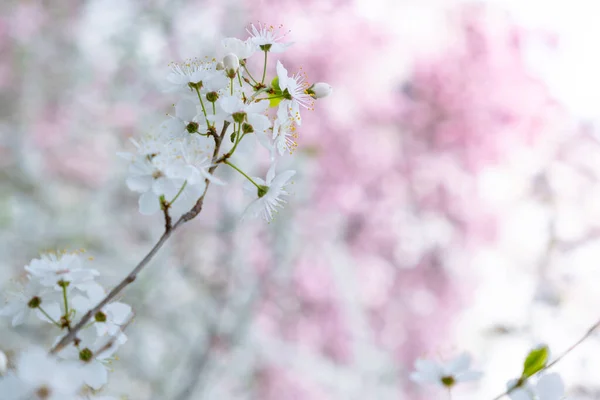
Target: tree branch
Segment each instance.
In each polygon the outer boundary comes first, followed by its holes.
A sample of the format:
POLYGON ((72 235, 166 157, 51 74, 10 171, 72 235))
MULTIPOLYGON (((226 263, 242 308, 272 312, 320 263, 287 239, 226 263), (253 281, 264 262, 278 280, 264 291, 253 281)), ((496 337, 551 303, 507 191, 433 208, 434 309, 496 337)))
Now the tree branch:
MULTIPOLYGON (((535 375, 550 368, 556 364, 575 349, 595 332, 600 326, 600 319, 595 324, 591 326, 588 330, 581 338, 562 353, 551 362, 541 369, 534 374, 535 375)), ((505 392, 493 398, 493 400, 498 400, 507 395, 511 393, 519 387, 522 386, 513 386, 505 392)), ((523 379, 522 383, 525 383, 529 378, 523 379)))
MULTIPOLYGON (((172 234, 178 227, 191 220, 201 212, 210 181, 206 178, 204 191, 192 209, 180 217, 174 225, 166 224, 165 231, 158 241, 149 252, 127 276, 116 286, 110 291, 106 297, 84 315, 76 325, 50 350, 50 354, 55 354, 76 339, 77 334, 99 311, 119 294, 130 284, 136 280, 138 274, 142 271, 172 234)), ((230 123, 226 121, 219 136, 215 138, 215 149, 213 153, 213 164, 208 171, 211 175, 219 165, 216 162, 225 133, 230 123)))

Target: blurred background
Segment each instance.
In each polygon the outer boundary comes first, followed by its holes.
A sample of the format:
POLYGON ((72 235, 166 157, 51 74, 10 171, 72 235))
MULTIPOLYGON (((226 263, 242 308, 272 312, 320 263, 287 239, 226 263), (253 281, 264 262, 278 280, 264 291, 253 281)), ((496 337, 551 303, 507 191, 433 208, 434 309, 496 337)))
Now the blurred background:
MULTIPOLYGON (((288 204, 273 223, 239 222, 246 202, 239 177, 223 169, 217 174, 231 184, 210 189, 204 213, 177 233, 122 298, 134 307, 136 318, 104 393, 140 400, 231 399, 297 400, 406 399, 446 399, 447 392, 419 388, 407 379, 417 357, 446 360, 464 350, 472 353, 475 367, 487 373, 481 381, 456 388, 454 399, 488 400, 504 391, 506 381, 520 374, 526 351, 543 341, 557 355, 577 340, 600 316, 600 183, 600 147, 597 124, 600 115, 598 2, 594 1, 308 0, 152 0, 26 1, 4 0, 0 3, 0 285, 8 291, 23 272, 22 267, 46 249, 87 249, 107 288, 119 281, 143 257, 163 231, 162 216, 144 217, 137 212, 137 196, 124 185, 127 166, 115 153, 133 149, 130 140, 160 123, 177 98, 160 90, 170 62, 198 56, 223 56, 220 40, 231 35, 245 39, 248 23, 282 24, 294 46, 281 56, 289 71, 305 70, 310 81, 327 81, 336 90, 303 119, 297 151, 279 164, 298 171, 288 204)), ((569 399, 599 399, 600 341, 594 336, 555 367, 567 383, 569 399)), ((0 349, 13 353, 36 341, 50 345, 55 338, 39 323, 12 329, 8 320, 0 322, 0 349)), ((253 175, 265 174, 265 154, 247 147, 242 154, 253 175)))

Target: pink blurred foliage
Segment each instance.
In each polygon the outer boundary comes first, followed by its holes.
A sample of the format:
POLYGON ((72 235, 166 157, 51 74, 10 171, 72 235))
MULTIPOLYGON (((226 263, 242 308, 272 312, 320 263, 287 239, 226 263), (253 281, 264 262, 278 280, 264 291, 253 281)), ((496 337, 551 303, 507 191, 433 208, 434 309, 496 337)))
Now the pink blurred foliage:
POLYGON ((468 5, 454 15, 464 34, 439 56, 416 60, 414 71, 405 88, 406 101, 401 102, 401 122, 405 129, 418 140, 427 151, 450 152, 466 171, 475 172, 488 164, 500 161, 511 149, 525 145, 533 145, 551 129, 555 119, 552 115, 563 114, 561 106, 552 99, 545 85, 530 72, 525 59, 523 48, 532 33, 512 23, 508 15, 500 12, 492 12, 482 5, 468 5))
MULTIPOLYGON (((333 97, 319 101, 316 113, 306 118, 301 130, 300 147, 317 154, 314 177, 316 181, 312 199, 296 221, 307 231, 307 252, 296 261, 292 286, 299 308, 278 315, 281 335, 342 364, 351 359, 352 328, 340 312, 340 292, 327 257, 328 247, 322 244, 342 239, 352 257, 354 273, 360 285, 358 295, 378 345, 404 366, 404 377, 416 357, 453 342, 446 332, 469 295, 472 283, 458 280, 470 269, 469 251, 494 239, 496 222, 478 195, 476 175, 489 164, 500 163, 516 148, 534 145, 553 131, 553 123, 565 115, 542 84, 530 73, 524 59, 522 45, 529 35, 502 12, 486 6, 468 4, 459 7, 448 19, 455 28, 457 40, 433 55, 415 55, 412 71, 408 76, 395 76, 396 90, 383 78, 377 87, 368 85, 377 68, 372 63, 381 54, 403 53, 402 42, 380 27, 355 14, 350 2, 336 2, 333 12, 322 12, 328 2, 304 4, 288 1, 263 1, 253 19, 286 25, 286 18, 311 16, 309 24, 296 23, 307 31, 292 31, 294 37, 302 38, 294 47, 293 60, 300 60, 311 81, 329 81, 335 89, 333 97), (449 272, 459 267, 462 276, 449 272)), ((289 389, 283 379, 277 392, 263 398, 278 398, 289 389)))

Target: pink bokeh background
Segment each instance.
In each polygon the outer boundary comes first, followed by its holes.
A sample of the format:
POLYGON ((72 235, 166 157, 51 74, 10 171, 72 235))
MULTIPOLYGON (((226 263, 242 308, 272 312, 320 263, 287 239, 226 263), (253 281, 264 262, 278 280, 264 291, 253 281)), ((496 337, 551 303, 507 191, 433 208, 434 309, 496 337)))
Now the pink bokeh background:
MULTIPOLYGON (((474 310, 483 290, 500 270, 531 283, 562 281, 550 267, 493 270, 481 260, 489 249, 505 255, 518 250, 528 262, 553 252, 563 233, 546 227, 537 247, 506 248, 507 223, 518 201, 539 201, 541 189, 546 197, 534 210, 545 209, 548 197, 559 199, 566 178, 553 179, 557 159, 571 169, 566 141, 572 141, 574 154, 594 138, 593 123, 583 130, 580 120, 530 62, 531 46, 551 54, 559 50, 560 33, 522 23, 505 5, 476 2, 373 2, 389 12, 366 14, 364 1, 315 1, 265 0, 238 2, 63 2, 56 4, 9 1, 0 6, 0 205, 0 268, 5 286, 27 261, 43 249, 84 247, 94 254, 107 286, 119 280, 160 234, 161 220, 137 215, 136 199, 124 186, 125 167, 114 154, 130 147, 128 139, 156 126, 175 100, 159 90, 168 62, 206 54, 222 56, 219 39, 231 35, 245 38, 248 22, 282 23, 295 45, 280 57, 290 71, 305 70, 310 80, 330 82, 335 92, 303 116, 298 150, 281 164, 298 170, 289 204, 273 224, 240 224, 238 217, 246 201, 236 188, 241 182, 223 170, 221 177, 232 183, 211 193, 202 216, 180 232, 138 284, 124 295, 138 315, 106 391, 139 399, 255 398, 260 399, 433 399, 441 392, 420 388, 407 379, 417 357, 449 358, 461 350, 472 351, 478 368, 498 368, 499 374, 464 389, 464 398, 490 398, 503 388, 511 364, 498 361, 499 354, 512 353, 516 365, 522 360, 521 348, 544 335, 518 336, 517 348, 486 338, 489 331, 511 333, 513 320, 493 319, 494 309, 474 310), (485 318, 486 326, 464 322, 485 318)), ((44 335, 32 326, 17 333, 2 325, 0 348, 10 351, 44 335)), ((247 147, 243 163, 263 173, 264 153, 247 147)), ((512 307, 531 306, 532 316, 522 326, 537 325, 534 288, 512 307)), ((586 398, 586 382, 580 374, 573 395, 586 398)), ((597 166, 574 166, 572 170, 586 169, 595 181, 597 166)), ((556 210, 542 216, 550 221, 557 217, 556 210)), ((587 238, 587 224, 576 239, 587 238)), ((551 290, 575 290, 550 284, 551 290)), ((531 224, 515 228, 529 233, 531 224)))

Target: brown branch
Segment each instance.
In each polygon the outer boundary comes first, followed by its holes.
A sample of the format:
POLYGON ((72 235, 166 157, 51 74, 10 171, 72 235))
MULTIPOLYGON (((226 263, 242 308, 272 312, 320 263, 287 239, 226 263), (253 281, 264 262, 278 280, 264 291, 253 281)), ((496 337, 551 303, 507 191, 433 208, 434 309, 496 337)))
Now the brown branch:
MULTIPOLYGON (((50 354, 55 354, 71 342, 75 340, 77 333, 89 322, 91 318, 120 293, 130 284, 135 281, 138 275, 146 266, 175 230, 180 226, 196 217, 201 212, 205 196, 209 187, 210 181, 206 178, 204 191, 192 209, 179 218, 175 224, 170 227, 167 225, 164 233, 153 247, 134 269, 116 286, 109 292, 107 296, 92 309, 88 311, 72 329, 50 350, 50 354)), ((230 123, 225 121, 219 137, 215 137, 215 149, 213 153, 213 165, 208 171, 211 175, 219 165, 216 162, 225 133, 230 123)))
POLYGON ((172 219, 169 212, 170 204, 170 203, 165 200, 164 196, 161 196, 160 201, 161 205, 161 209, 163 212, 165 220, 165 232, 170 230, 172 227, 172 219))

